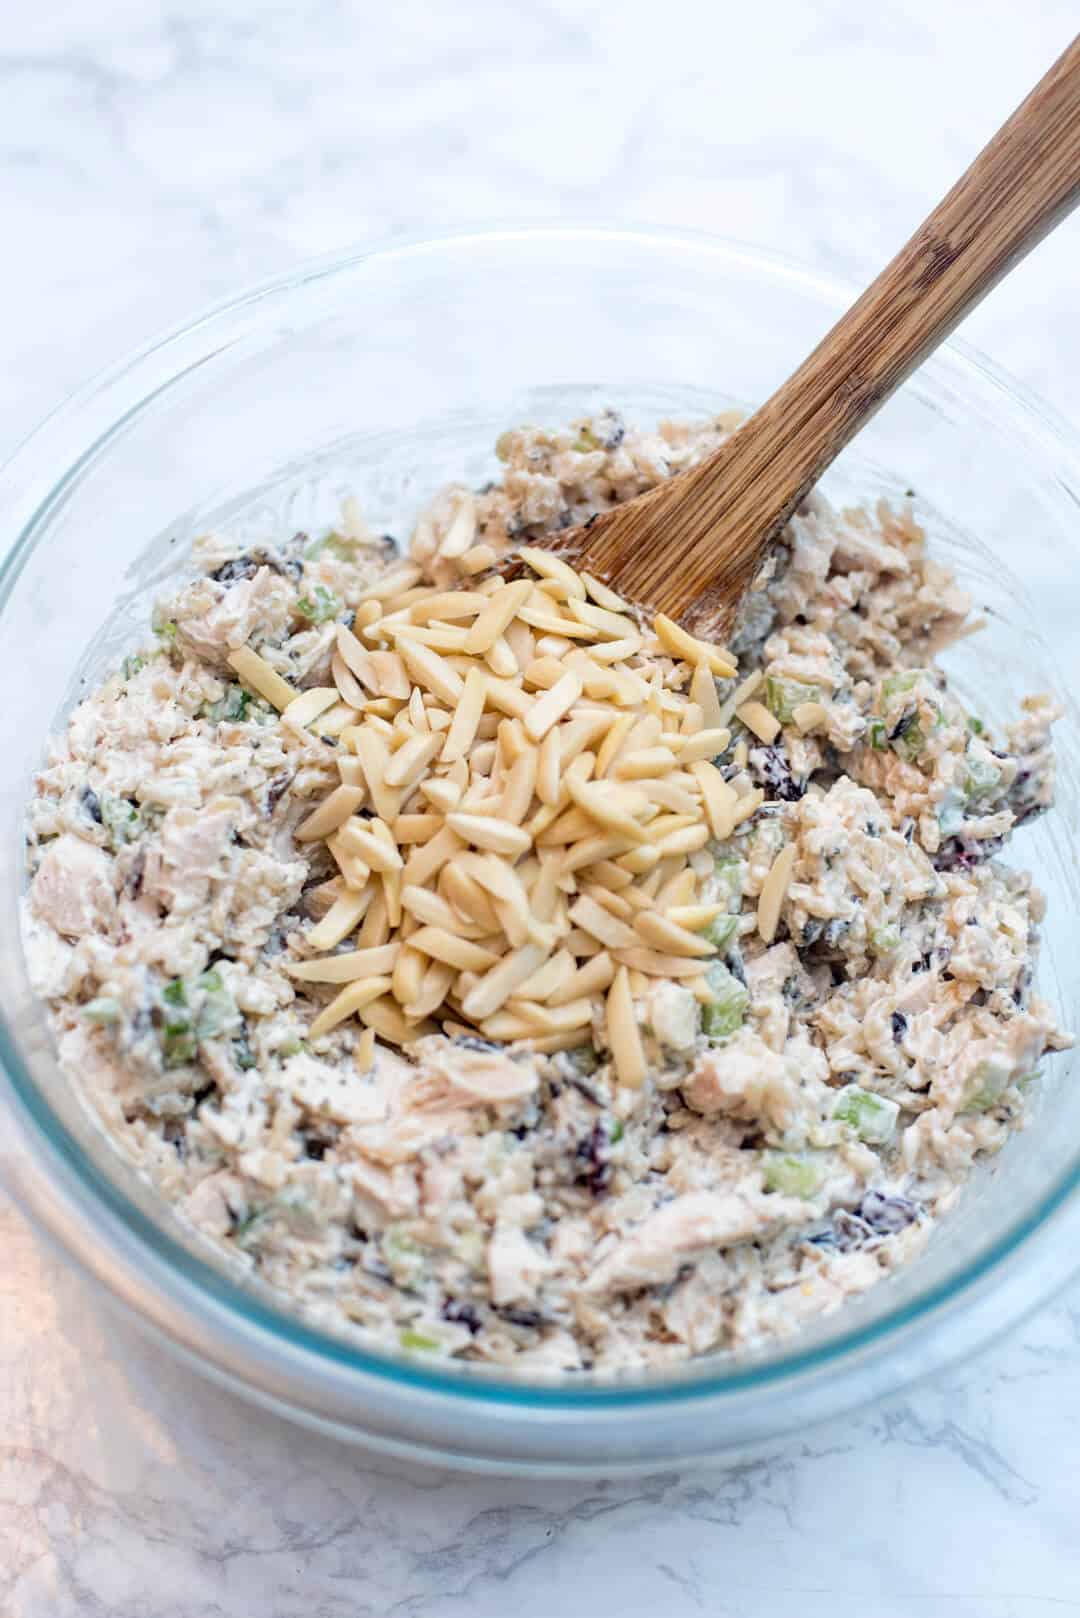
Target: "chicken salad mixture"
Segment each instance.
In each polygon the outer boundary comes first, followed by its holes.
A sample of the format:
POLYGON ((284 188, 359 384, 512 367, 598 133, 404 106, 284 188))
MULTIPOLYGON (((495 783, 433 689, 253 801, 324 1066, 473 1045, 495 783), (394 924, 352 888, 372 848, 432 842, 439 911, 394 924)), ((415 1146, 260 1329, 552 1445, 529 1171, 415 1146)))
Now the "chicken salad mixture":
POLYGON ((405 556, 348 504, 337 529, 255 551, 216 533, 195 543, 197 578, 154 609, 154 639, 76 708, 38 777, 30 814, 25 946, 35 988, 48 1005, 62 1066, 127 1156, 214 1249, 314 1322, 408 1352, 560 1371, 640 1369, 791 1333, 915 1256, 982 1156, 1005 1144, 1044 1056, 1071 1043, 1032 986, 1044 901, 1027 874, 998 859, 1013 830, 1053 802, 1052 699, 1033 695, 1000 735, 953 695, 935 657, 973 626, 965 593, 928 551, 909 506, 837 511, 815 493, 788 525, 726 648, 696 640, 664 617, 646 617, 542 550, 542 538, 676 474, 724 441, 735 419, 635 430, 610 411, 561 430, 512 430, 497 442, 503 476, 479 492, 450 487, 421 514, 405 556), (507 548, 520 550, 522 577, 507 583, 488 570, 507 548))

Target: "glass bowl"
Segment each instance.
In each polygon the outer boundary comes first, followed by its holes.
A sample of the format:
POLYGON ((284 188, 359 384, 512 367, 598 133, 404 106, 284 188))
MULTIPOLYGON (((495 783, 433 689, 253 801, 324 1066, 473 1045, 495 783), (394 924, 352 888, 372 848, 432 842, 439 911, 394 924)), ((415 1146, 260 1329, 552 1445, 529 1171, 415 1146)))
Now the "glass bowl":
MULTIPOLYGON (((538 1473, 642 1470, 706 1455, 736 1456, 877 1396, 963 1355, 1015 1321, 1071 1274, 1079 1226, 1080 1096, 1068 1054, 1047 1064, 1030 1126, 984 1167, 918 1262, 797 1336, 739 1357, 699 1359, 679 1371, 621 1381, 529 1381, 480 1368, 393 1357, 314 1328, 215 1264, 106 1142, 62 1077, 24 966, 15 907, 25 880, 21 820, 31 777, 60 714, 145 626, 149 599, 185 567, 186 542, 213 523, 280 537, 334 515, 342 494, 356 491, 371 522, 400 534, 423 499, 451 476, 482 482, 496 471, 492 444, 504 426, 526 420, 554 424, 610 403, 640 422, 761 401, 826 331, 852 295, 816 273, 728 242, 607 230, 547 228, 482 233, 337 257, 283 275, 144 349, 79 392, 32 434, 0 476, 0 512, 11 549, 0 576, 0 631, 14 674, 3 711, 0 1092, 8 1114, 0 1147, 7 1184, 41 1228, 130 1315, 209 1374, 278 1411, 396 1453, 465 1465, 538 1473)), ((1003 718, 1025 691, 1070 686, 1080 462, 1076 440, 1040 406, 968 349, 942 350, 878 415, 825 480, 837 499, 914 491, 936 548, 974 591, 990 627, 949 654, 952 675, 980 712, 1003 718)), ((1051 897, 1040 983, 1066 1025, 1077 1026, 1077 718, 1071 703, 1059 734, 1060 807, 1017 836, 1012 858, 1031 866, 1051 897)))

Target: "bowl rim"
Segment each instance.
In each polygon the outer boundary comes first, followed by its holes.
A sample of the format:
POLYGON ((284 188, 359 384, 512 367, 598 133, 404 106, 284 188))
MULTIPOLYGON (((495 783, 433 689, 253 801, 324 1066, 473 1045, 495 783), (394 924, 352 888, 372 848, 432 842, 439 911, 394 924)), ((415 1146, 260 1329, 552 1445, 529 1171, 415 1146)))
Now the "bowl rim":
MULTIPOLYGON (((447 1370, 328 1333, 246 1289, 157 1226, 87 1156, 26 1071, 8 1019, 0 1007, 0 1073, 6 1098, 30 1137, 66 1183, 47 1189, 44 1175, 21 1186, 25 1208, 83 1269, 91 1268, 116 1296, 118 1279, 90 1261, 86 1238, 75 1239, 50 1198, 58 1190, 70 1213, 80 1202, 106 1213, 97 1234, 122 1272, 136 1250, 144 1266, 136 1279, 182 1318, 190 1321, 192 1306, 210 1302, 225 1322, 271 1359, 282 1345, 338 1375, 369 1377, 471 1404, 510 1404, 524 1411, 566 1413, 738 1396, 783 1386, 846 1363, 953 1308, 1007 1263, 1072 1197, 1080 1182, 1080 1154, 990 1249, 877 1319, 765 1361, 690 1359, 675 1370, 618 1381, 558 1383, 465 1362, 447 1370)), ((48 515, 79 475, 156 396, 189 370, 211 360, 242 332, 215 342, 215 329, 250 311, 256 316, 267 301, 378 261, 466 251, 476 247, 588 241, 708 255, 725 264, 760 271, 842 307, 862 290, 791 256, 700 231, 531 222, 433 235, 407 235, 320 255, 269 276, 175 324, 91 376, 46 414, 0 465, 0 501, 24 505, 15 542, 0 564, 0 610, 7 604, 48 515), (125 385, 132 396, 118 414, 115 410, 72 460, 61 444, 67 429, 125 385), (32 462, 51 451, 61 469, 39 494, 32 462), (142 375, 165 364, 161 376, 147 389, 142 375)), ((967 342, 951 337, 928 363, 976 380, 1037 433, 1062 466, 1062 485, 1080 499, 1080 439, 1062 415, 967 342)), ((128 1289, 127 1303, 139 1312, 138 1292, 128 1289)), ((1080 1257, 1061 1269, 1061 1281, 1080 1263, 1080 1257)))

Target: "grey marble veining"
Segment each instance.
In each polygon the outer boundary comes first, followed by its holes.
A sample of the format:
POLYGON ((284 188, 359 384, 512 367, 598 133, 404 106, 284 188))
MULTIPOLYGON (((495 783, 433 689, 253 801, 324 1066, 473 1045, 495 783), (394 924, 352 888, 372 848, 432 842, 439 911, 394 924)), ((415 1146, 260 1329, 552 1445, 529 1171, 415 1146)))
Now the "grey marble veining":
MULTIPOLYGON (((1074 4, 897 0, 859 9, 846 0, 741 7, 698 1, 592 0, 399 0, 390 8, 354 0, 46 0, 18 8, 8 0, 0 33, 0 174, 5 246, 0 256, 0 453, 88 371, 240 283, 348 242, 503 218, 597 217, 717 230, 863 276, 883 261, 1075 30, 1074 4)), ((0 1618, 546 1618, 610 1612, 722 1618, 1044 1618, 1080 1610, 1079 1486, 1071 1448, 1080 1417, 1080 1287, 965 1369, 736 1469, 594 1484, 501 1482, 392 1467, 248 1409, 160 1355, 89 1301, 83 1286, 44 1255, 9 1202, 0 1206, 0 1618)), ((1049 241, 972 317, 967 334, 1074 421, 1080 417, 1080 323, 1075 222, 1049 241)))

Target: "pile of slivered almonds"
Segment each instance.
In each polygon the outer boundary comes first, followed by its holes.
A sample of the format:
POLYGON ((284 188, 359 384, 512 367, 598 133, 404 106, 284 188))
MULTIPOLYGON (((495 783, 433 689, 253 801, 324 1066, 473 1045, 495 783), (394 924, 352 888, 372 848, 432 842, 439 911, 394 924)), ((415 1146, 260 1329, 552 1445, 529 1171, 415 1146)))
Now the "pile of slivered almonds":
MULTIPOLYGON (((547 1052, 585 1044, 602 1027, 620 1083, 640 1086, 647 1066, 632 1002, 656 979, 679 979, 707 1002, 706 968, 716 947, 701 934, 725 907, 699 902, 698 881, 713 868, 705 844, 727 838, 763 801, 762 791, 730 784, 712 761, 729 747, 732 714, 763 740, 774 740, 778 721, 752 694, 761 676, 742 681, 722 705, 715 680, 737 674, 731 655, 658 615, 648 630, 614 592, 541 549, 523 548, 517 555, 535 577, 450 590, 422 585, 419 567, 399 563, 366 593, 351 629, 339 624, 330 687, 297 691, 249 646, 229 658, 239 677, 281 711, 283 723, 338 737, 340 782, 296 830, 301 844, 324 840, 340 872, 331 907, 305 936, 315 956, 288 968, 296 980, 342 987, 310 1025, 315 1039, 354 1015, 365 1025, 357 1060, 369 1064, 376 1035, 400 1046, 441 1030, 547 1052)), ((759 899, 758 931, 771 942, 791 873, 793 848, 780 852, 759 899)), ((745 737, 732 749, 734 763, 746 763, 745 737)))

